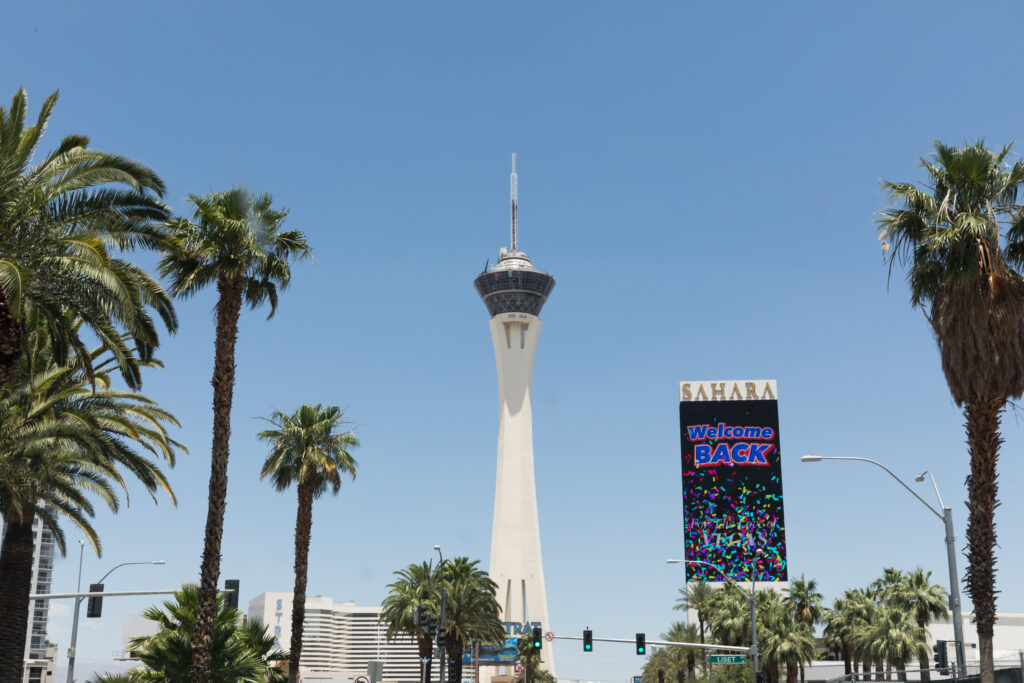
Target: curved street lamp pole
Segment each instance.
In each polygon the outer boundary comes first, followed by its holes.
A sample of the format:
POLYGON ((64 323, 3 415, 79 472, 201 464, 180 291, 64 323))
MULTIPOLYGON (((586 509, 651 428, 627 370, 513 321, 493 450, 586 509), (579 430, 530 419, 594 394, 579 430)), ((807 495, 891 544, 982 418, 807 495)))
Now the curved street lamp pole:
POLYGON ((438 634, 440 663, 439 664, 439 683, 445 683, 445 673, 446 651, 446 635, 445 617, 446 613, 446 589, 444 577, 444 561, 440 545, 435 545, 434 549, 438 552, 440 560, 439 568, 441 575, 441 604, 438 634))
MULTIPOLYGON (((77 597, 75 601, 71 639, 70 646, 68 652, 68 666, 67 683, 74 683, 74 670, 76 655, 76 650, 77 636, 80 608, 83 597, 77 597)), ((157 561, 139 562, 127 562, 116 565, 95 583, 102 584, 107 577, 118 568, 129 565, 162 565, 166 564, 164 560, 155 560, 157 561)), ((77 584, 77 592, 81 592, 82 561, 84 553, 84 547, 85 541, 80 540, 80 563, 77 584)))
MULTIPOLYGON (((757 682, 759 670, 758 652, 756 626, 755 592, 756 580, 753 574, 751 576, 751 587, 749 596, 751 617, 751 644, 750 651, 752 659, 755 683, 757 682)), ((722 576, 726 583, 736 583, 733 579, 726 574, 725 571, 716 565, 705 561, 693 560, 668 559, 665 563, 674 564, 692 564, 710 567, 716 571, 722 576)))
POLYGON ((877 461, 867 458, 855 457, 805 455, 800 459, 804 462, 818 462, 824 460, 840 460, 866 462, 882 469, 898 482, 944 524, 950 586, 949 591, 949 603, 953 625, 957 666, 957 671, 964 672, 966 664, 965 660, 964 639, 958 576, 956 564, 955 540, 951 508, 944 505, 933 475, 927 470, 916 477, 914 481, 923 482, 926 474, 930 477, 942 512, 937 511, 892 471, 877 461))

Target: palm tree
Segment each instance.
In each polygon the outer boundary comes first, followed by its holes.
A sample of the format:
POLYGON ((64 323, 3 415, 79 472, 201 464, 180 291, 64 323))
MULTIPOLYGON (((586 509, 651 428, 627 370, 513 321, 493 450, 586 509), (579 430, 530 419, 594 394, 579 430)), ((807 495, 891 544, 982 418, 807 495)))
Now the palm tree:
MULTIPOLYGON (((162 607, 154 606, 144 611, 143 616, 160 627, 155 635, 135 638, 130 645, 146 669, 133 671, 129 675, 132 683, 184 683, 189 680, 193 636, 199 608, 199 591, 195 585, 186 585, 174 594, 173 599, 164 602, 162 607)), ((216 600, 210 679, 216 683, 280 683, 288 679, 283 671, 274 665, 279 661, 287 659, 288 653, 276 651, 273 637, 259 620, 243 622, 241 613, 227 604, 221 593, 216 600)))
POLYGON ((861 628, 856 635, 856 647, 876 661, 885 663, 887 668, 896 667, 900 681, 906 681, 906 663, 912 659, 927 656, 926 629, 916 624, 911 615, 896 607, 882 607, 875 611, 873 620, 861 628))
POLYGON ((294 481, 298 495, 298 507, 295 536, 295 572, 289 681, 297 681, 301 654, 313 502, 329 489, 336 496, 341 488, 341 474, 349 474, 354 481, 356 474, 356 462, 350 453, 359 443, 352 430, 345 431, 344 411, 336 406, 307 405, 303 404, 290 416, 276 410, 268 421, 276 428, 262 431, 257 437, 271 444, 271 451, 262 468, 259 478, 270 477, 277 491, 285 491, 294 481))
MULTIPOLYGON (((947 592, 942 586, 930 583, 931 573, 919 567, 903 576, 902 581, 893 588, 890 603, 911 615, 919 627, 926 629, 933 618, 948 618, 947 603, 947 592)), ((926 650, 919 660, 922 681, 930 681, 929 664, 931 660, 926 650)))
POLYGON ((1024 282, 1015 267, 1023 267, 1024 210, 1016 202, 1017 191, 1024 178, 1024 163, 1007 164, 1010 145, 995 153, 980 141, 958 148, 936 142, 933 157, 920 160, 929 177, 924 189, 909 183, 883 183, 891 207, 882 213, 878 226, 884 249, 891 245, 890 269, 896 260, 907 265, 912 305, 924 309, 938 344, 947 385, 956 404, 964 409, 971 470, 968 479, 968 562, 966 586, 973 602, 979 645, 982 683, 994 683, 992 640, 995 617, 995 509, 998 503, 996 464, 1002 439, 999 434, 1001 414, 1008 400, 1024 394, 1024 296, 1024 282), (1007 252, 1003 252, 1001 216, 1011 216, 1007 252))
MULTIPOLYGON (((695 674, 696 664, 699 657, 702 661, 704 657, 704 651, 696 648, 680 647, 671 647, 667 650, 672 652, 677 662, 677 680, 682 681, 686 676, 693 678, 695 674)), ((698 632, 697 625, 680 622, 674 622, 666 633, 662 634, 662 639, 669 642, 692 643, 697 642, 698 632)))
POLYGON ((797 621, 789 609, 777 609, 765 617, 765 627, 762 644, 765 659, 774 660, 786 666, 786 683, 795 683, 799 665, 811 662, 815 653, 812 627, 797 621))
POLYGON ((851 640, 853 625, 853 616, 846 600, 838 598, 834 600, 832 609, 827 609, 823 618, 826 624, 823 635, 827 645, 835 651, 844 663, 844 673, 848 675, 857 671, 857 663, 852 657, 852 647, 851 640))
POLYGON ((303 232, 279 230, 288 211, 272 208, 273 198, 268 194, 254 195, 241 187, 232 190, 203 196, 189 195, 189 200, 195 208, 192 221, 182 218, 172 219, 167 226, 172 244, 158 266, 161 275, 170 279, 170 289, 175 296, 188 298, 213 283, 217 287, 215 358, 213 376, 213 432, 207 518, 200 575, 199 612, 194 644, 193 683, 208 683, 214 612, 220 565, 220 555, 226 499, 231 410, 235 371, 235 349, 240 311, 244 302, 252 309, 269 302, 271 318, 276 310, 279 289, 285 289, 290 281, 290 258, 309 256, 309 247, 303 232))
POLYGON ((679 589, 680 596, 676 599, 675 610, 695 610, 698 621, 700 636, 700 643, 705 644, 705 627, 709 609, 715 590, 711 585, 702 581, 688 582, 685 588, 679 589))
MULTIPOLYGON (((120 507, 114 485, 125 487, 124 470, 133 475, 154 498, 160 489, 176 502, 166 478, 150 454, 174 465, 176 451, 185 449, 167 435, 167 425, 178 425, 172 415, 141 394, 110 389, 110 372, 118 367, 115 356, 102 346, 89 354, 91 378, 79 364, 55 364, 47 330, 36 326, 26 335, 29 349, 0 399, 0 512, 8 525, 0 554, 0 650, 9 654, 0 659, 0 680, 20 680, 31 593, 33 519, 37 517, 52 534, 62 555, 67 551, 60 518, 67 518, 81 530, 99 555, 102 546, 88 519, 96 513, 91 498, 96 496, 115 512, 120 507)), ((26 321, 35 326, 39 317, 29 314, 26 321)))
POLYGON ((712 625, 711 631, 719 643, 730 645, 740 645, 745 641, 750 641, 750 606, 748 597, 732 584, 727 584, 723 589, 716 591, 710 606, 708 618, 712 625))
POLYGON ((446 590, 445 633, 445 646, 448 656, 453 680, 462 681, 462 656, 468 644, 474 641, 497 644, 505 641, 506 633, 500 615, 500 607, 496 599, 497 585, 491 580, 486 572, 478 568, 479 560, 470 561, 466 556, 445 561, 443 571, 446 590))
POLYGON ((541 653, 533 648, 532 634, 523 634, 517 642, 519 661, 523 666, 522 672, 514 679, 515 683, 557 683, 557 679, 548 671, 540 666, 541 653))
MULTIPOLYGON (((811 628, 821 619, 821 601, 823 596, 816 590, 817 585, 814 579, 807 580, 802 573, 800 578, 792 581, 789 587, 785 591, 787 595, 785 602, 792 609, 795 620, 799 623, 804 624, 811 628)), ((805 674, 804 663, 800 662, 799 666, 800 678, 801 683, 805 682, 805 674)))
POLYGON ((71 134, 37 164, 32 162, 59 96, 55 91, 44 101, 34 125, 26 126, 28 101, 24 88, 14 95, 9 109, 0 107, 0 389, 8 384, 22 356, 26 309, 31 305, 44 321, 57 364, 63 364, 70 355, 90 375, 89 348, 79 335, 81 323, 111 351, 129 388, 140 387, 140 361, 149 360, 160 339, 147 309, 153 309, 171 333, 178 327, 171 300, 157 282, 136 265, 112 256, 109 249, 162 248, 163 238, 159 225, 170 213, 160 200, 165 186, 153 170, 125 157, 89 149, 89 138, 71 134))
POLYGON ((421 680, 430 680, 433 644, 425 625, 414 623, 414 615, 418 606, 422 605, 427 608, 436 616, 439 612, 440 587, 441 577, 439 570, 428 561, 421 564, 411 564, 405 569, 394 572, 398 579, 388 586, 389 593, 382 603, 381 621, 387 623, 386 639, 393 641, 402 635, 410 636, 417 641, 419 657, 421 661, 421 680))

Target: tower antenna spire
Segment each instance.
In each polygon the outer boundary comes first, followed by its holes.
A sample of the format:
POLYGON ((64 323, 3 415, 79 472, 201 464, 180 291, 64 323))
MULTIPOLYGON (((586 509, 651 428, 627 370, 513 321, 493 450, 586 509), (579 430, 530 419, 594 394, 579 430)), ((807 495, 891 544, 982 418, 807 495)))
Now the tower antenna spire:
POLYGON ((517 216, 518 194, 518 177, 516 171, 516 154, 512 153, 512 169, 510 179, 511 207, 511 248, 512 252, 517 252, 517 216))

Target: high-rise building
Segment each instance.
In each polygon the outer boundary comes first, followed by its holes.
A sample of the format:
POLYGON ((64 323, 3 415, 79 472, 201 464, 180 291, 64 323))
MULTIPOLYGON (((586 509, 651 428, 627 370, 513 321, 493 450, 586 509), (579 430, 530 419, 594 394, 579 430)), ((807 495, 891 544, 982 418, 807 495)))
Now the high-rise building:
MULTIPOLYGON (((25 660, 24 682, 41 682, 52 681, 55 667, 56 648, 47 643, 47 627, 49 608, 49 600, 31 600, 24 656, 25 660)), ((40 519, 35 517, 32 526, 34 546, 32 560, 32 577, 31 594, 48 594, 51 588, 55 541, 52 532, 43 525, 40 519)), ((7 523, 0 518, 2 529, 0 536, 0 544, 7 531, 7 523)))
MULTIPOLYGON (((552 276, 535 268, 526 254, 518 250, 518 182, 514 154, 511 181, 511 249, 501 248, 498 262, 476 277, 474 284, 488 311, 498 375, 499 410, 496 487, 489 571, 490 578, 498 584, 498 598, 504 622, 539 624, 544 631, 550 630, 542 564, 534 469, 532 430, 532 376, 539 335, 543 324, 538 316, 556 282, 552 276)), ((554 675, 553 642, 545 645, 542 657, 544 667, 554 675)))
MULTIPOLYGON (((330 597, 317 596, 306 598, 300 673, 303 679, 343 680, 366 675, 369 661, 383 662, 383 682, 388 683, 419 683, 420 669, 416 640, 403 635, 389 643, 385 637, 388 624, 380 621, 381 606, 358 606, 353 602, 336 602, 330 597)), ((249 601, 248 618, 261 620, 275 637, 277 647, 286 650, 290 649, 293 594, 289 592, 264 592, 249 601)))

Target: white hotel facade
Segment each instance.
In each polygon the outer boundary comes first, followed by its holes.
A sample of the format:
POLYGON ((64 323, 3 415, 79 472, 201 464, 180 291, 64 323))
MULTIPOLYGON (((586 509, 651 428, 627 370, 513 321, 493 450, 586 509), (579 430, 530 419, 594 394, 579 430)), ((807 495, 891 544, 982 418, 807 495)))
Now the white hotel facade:
MULTIPOLYGON (((352 602, 335 602, 331 597, 318 596, 306 598, 300 675, 304 678, 318 680, 345 680, 366 675, 369 661, 383 662, 383 682, 388 683, 419 683, 419 664, 417 644, 411 637, 402 636, 390 643, 386 638, 387 624, 380 622, 381 606, 359 606, 352 602)), ((249 601, 248 618, 261 620, 277 640, 277 646, 284 650, 290 648, 293 594, 289 592, 264 592, 249 601)))

